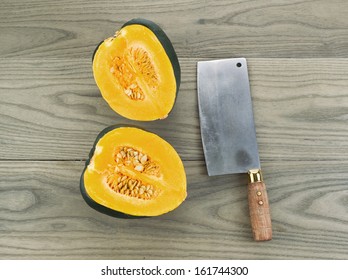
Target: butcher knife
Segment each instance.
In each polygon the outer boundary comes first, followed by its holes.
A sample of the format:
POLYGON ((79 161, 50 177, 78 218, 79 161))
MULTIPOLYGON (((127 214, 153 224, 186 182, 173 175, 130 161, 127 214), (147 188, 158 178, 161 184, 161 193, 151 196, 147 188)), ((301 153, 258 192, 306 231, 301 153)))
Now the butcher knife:
POLYGON ((234 58, 205 61, 199 61, 197 67, 197 81, 199 112, 201 132, 205 160, 209 176, 242 173, 248 174, 248 197, 251 226, 254 240, 263 241, 272 239, 272 231, 268 197, 262 175, 257 144, 249 82, 246 58, 234 58))

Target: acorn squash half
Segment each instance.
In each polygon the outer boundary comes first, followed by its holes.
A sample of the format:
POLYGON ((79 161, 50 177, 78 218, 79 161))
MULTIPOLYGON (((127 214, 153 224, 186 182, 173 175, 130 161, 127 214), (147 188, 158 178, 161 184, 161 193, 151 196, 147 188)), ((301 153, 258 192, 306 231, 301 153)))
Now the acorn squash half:
POLYGON ((180 83, 180 67, 176 53, 169 39, 161 28, 153 22, 145 19, 134 19, 124 24, 121 29, 116 32, 114 36, 106 39, 99 44, 93 56, 93 71, 94 77, 103 97, 114 111, 126 118, 134 120, 147 121, 166 118, 173 108, 180 83))
POLYGON ((155 134, 133 127, 124 127, 112 126, 103 130, 98 136, 91 151, 81 178, 80 187, 82 195, 87 203, 93 208, 101 212, 117 217, 142 216, 155 216, 163 214, 176 208, 186 199, 186 176, 183 164, 178 154, 170 144, 155 134))

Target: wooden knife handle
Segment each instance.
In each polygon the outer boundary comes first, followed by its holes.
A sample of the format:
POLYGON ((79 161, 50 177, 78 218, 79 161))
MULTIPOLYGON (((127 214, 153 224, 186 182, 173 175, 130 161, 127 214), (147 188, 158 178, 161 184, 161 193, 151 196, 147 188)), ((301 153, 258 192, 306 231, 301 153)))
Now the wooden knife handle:
POLYGON ((258 170, 250 170, 249 174, 248 193, 249 209, 253 237, 255 241, 264 241, 272 239, 272 228, 271 221, 270 210, 267 192, 266 187, 262 179, 261 170, 257 169, 258 170))

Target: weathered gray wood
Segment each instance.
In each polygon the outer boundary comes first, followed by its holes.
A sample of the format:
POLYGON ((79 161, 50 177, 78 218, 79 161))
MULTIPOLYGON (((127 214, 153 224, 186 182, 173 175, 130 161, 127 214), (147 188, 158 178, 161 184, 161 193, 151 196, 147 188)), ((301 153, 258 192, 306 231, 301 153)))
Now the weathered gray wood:
POLYGON ((188 177, 188 198, 179 208, 165 215, 153 218, 124 220, 110 217, 91 209, 83 200, 79 192, 79 178, 84 164, 80 162, 38 162, 0 162, 0 259, 7 259, 163 259, 297 259, 346 259, 348 255, 348 232, 346 174, 347 161, 339 162, 322 162, 315 165, 311 162, 269 162, 263 165, 272 209, 273 227, 273 238, 272 242, 258 243, 252 240, 248 215, 246 180, 245 176, 238 175, 207 177, 203 161, 184 162, 188 177))
POLYGON ((2 0, 0 6, 0 259, 266 259, 348 259, 347 181, 348 145, 348 20, 348 5, 346 0, 268 1, 137 1, 127 2, 116 0, 92 1, 2 0), (135 220, 119 220, 99 213, 87 206, 79 192, 79 180, 85 160, 97 134, 105 127, 116 123, 139 126, 156 133, 171 143, 183 158, 188 180, 188 198, 177 210, 159 217, 135 220), (244 175, 207 177, 201 144, 197 106, 196 77, 196 64, 199 59, 247 57, 261 162, 270 201, 273 226, 273 241, 256 244, 252 239, 248 214, 246 179, 244 175), (155 21, 166 31, 178 54, 182 69, 182 82, 176 105, 167 120, 141 123, 126 120, 112 111, 100 95, 92 76, 91 55, 98 42, 113 33, 125 22, 133 17, 142 17, 155 21))
POLYGON ((348 57, 348 23, 347 19, 348 5, 345 0, 295 1, 290 0, 254 1, 233 0, 229 1, 136 1, 126 2, 121 0, 91 1, 61 1, 55 2, 44 0, 2 0, 0 4, 0 24, 1 30, 0 57, 30 57, 89 58, 98 42, 113 34, 124 22, 135 17, 142 17, 155 21, 165 30, 172 41, 180 57, 223 57, 227 56, 272 57, 348 57))
POLYGON ((0 159, 85 159, 98 133, 107 126, 116 124, 127 125, 135 125, 157 133, 178 148, 180 153, 191 159, 202 159, 201 148, 201 142, 199 133, 195 86, 195 61, 183 62, 184 73, 185 77, 174 109, 166 120, 153 122, 139 122, 127 120, 114 112, 102 98, 93 78, 90 60, 69 60, 45 59, 40 61, 3 59, 0 64, 0 127, 1 131, 0 140, 2 147, 0 151, 0 159))
MULTIPOLYGON (((111 110, 101 96, 93 80, 90 60, 67 60, 43 59, 38 61, 2 59, 0 65, 0 141, 1 145, 0 159, 85 159, 98 133, 106 126, 116 124, 129 124, 136 125, 157 133, 171 143, 185 160, 203 160, 200 136, 196 86, 196 63, 198 59, 181 59, 182 71, 182 83, 176 104, 170 116, 166 120, 151 122, 140 122, 129 121, 119 116, 111 110)), ((248 59, 252 94, 258 140, 262 161, 286 160, 290 161, 346 160, 348 153, 348 128, 346 124, 348 108, 348 59, 248 59)))

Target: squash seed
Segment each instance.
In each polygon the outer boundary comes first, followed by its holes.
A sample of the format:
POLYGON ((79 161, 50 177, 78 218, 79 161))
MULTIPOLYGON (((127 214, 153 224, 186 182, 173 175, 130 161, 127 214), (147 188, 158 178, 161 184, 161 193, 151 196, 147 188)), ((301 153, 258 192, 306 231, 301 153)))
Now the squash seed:
POLYGON ((115 160, 118 166, 126 166, 133 167, 133 169, 137 171, 145 174, 152 175, 159 177, 160 175, 160 166, 155 162, 146 154, 141 153, 141 152, 131 147, 125 146, 120 147, 116 148, 115 156, 115 160))
POLYGON ((146 163, 147 159, 147 155, 143 155, 140 160, 141 163, 144 164, 146 163))
POLYGON ((133 47, 121 56, 116 56, 111 63, 110 67, 110 71, 118 81, 120 85, 124 88, 124 93, 130 98, 136 101, 145 99, 145 95, 139 84, 138 80, 135 78, 139 75, 135 73, 141 73, 146 79, 148 87, 155 91, 156 91, 159 85, 159 79, 155 70, 153 63, 149 54, 145 49, 138 47, 133 47))
POLYGON ((135 199, 149 200, 153 199, 158 196, 159 191, 156 191, 154 186, 150 184, 147 184, 138 179, 132 178, 127 175, 123 174, 119 172, 118 173, 112 172, 115 170, 111 168, 108 171, 109 174, 107 176, 106 181, 108 185, 113 191, 122 195, 137 198, 135 199))
POLYGON ((127 167, 127 169, 131 168, 135 171, 149 175, 160 176, 160 166, 150 158, 147 154, 143 153, 138 150, 128 146, 120 146, 115 149, 114 157, 115 163, 113 166, 111 163, 108 169, 109 174, 107 178, 107 183, 111 189, 117 193, 139 199, 148 200, 158 196, 159 193, 153 185, 145 183, 140 180, 121 173, 122 167, 127 167))
POLYGON ((140 164, 138 165, 137 165, 133 168, 136 170, 140 172, 144 170, 144 166, 140 164))

